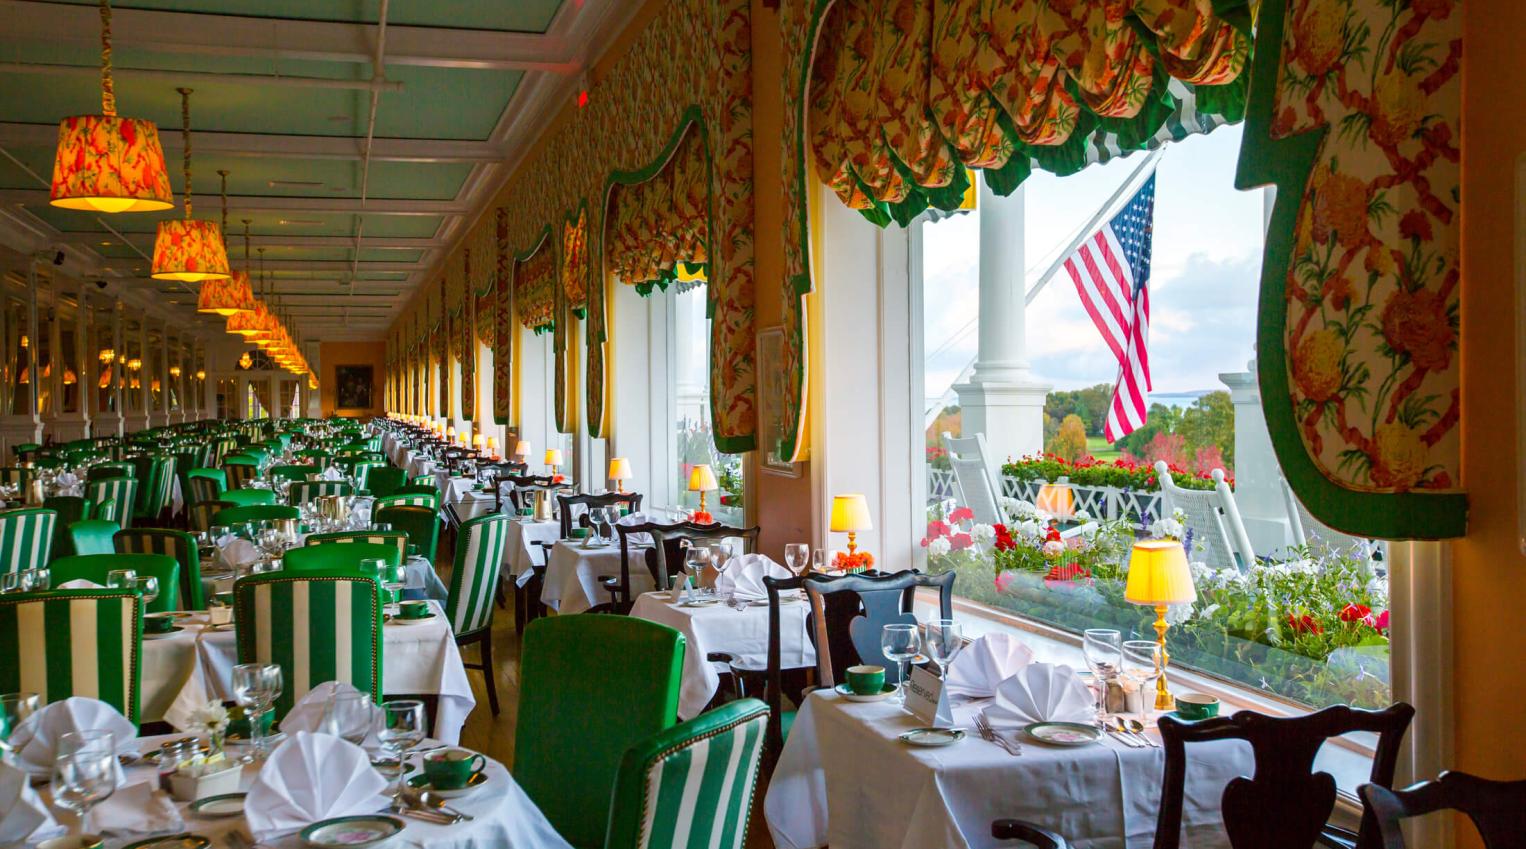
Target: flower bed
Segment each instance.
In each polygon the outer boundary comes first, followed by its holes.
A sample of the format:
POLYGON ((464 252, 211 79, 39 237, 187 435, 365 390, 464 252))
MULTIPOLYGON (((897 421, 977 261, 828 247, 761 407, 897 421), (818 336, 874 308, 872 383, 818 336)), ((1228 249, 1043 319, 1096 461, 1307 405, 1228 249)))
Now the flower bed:
MULTIPOLYGON (((1158 490, 1159 484, 1152 464, 1125 459, 1100 461, 1088 456, 1074 462, 1049 454, 1025 457, 1002 465, 1002 475, 1018 481, 1057 481, 1063 477, 1074 486, 1107 487, 1129 490, 1158 490)), ((1173 481, 1182 489, 1211 490, 1215 484, 1210 475, 1196 474, 1176 466, 1169 466, 1173 481)), ((1226 477, 1227 482, 1233 487, 1233 477, 1226 477)))

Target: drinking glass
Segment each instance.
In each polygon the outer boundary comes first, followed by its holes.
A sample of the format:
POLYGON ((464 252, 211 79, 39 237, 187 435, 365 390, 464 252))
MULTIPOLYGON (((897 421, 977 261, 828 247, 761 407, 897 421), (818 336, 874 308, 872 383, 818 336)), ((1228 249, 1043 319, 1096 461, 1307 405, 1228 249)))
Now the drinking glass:
POLYGON ((406 760, 409 751, 423 741, 426 735, 424 708, 422 701, 410 699, 387 700, 382 705, 382 719, 377 734, 382 746, 389 752, 395 754, 398 766, 398 775, 395 793, 400 794, 407 771, 406 760))
POLYGON ((261 718, 283 691, 283 681, 282 670, 277 664, 237 664, 233 670, 233 685, 235 700, 243 707, 250 723, 250 760, 261 759, 266 755, 263 729, 261 718))
POLYGON ((809 566, 810 549, 807 543, 788 543, 785 548, 785 556, 787 565, 792 573, 799 575, 809 566))
POLYGON ((22 592, 22 582, 20 572, 7 572, 0 575, 0 593, 7 594, 22 592))
POLYGON ((927 653, 938 665, 941 679, 946 680, 949 667, 964 646, 964 637, 961 624, 951 619, 935 619, 928 622, 925 627, 925 638, 927 653))
POLYGON ((107 578, 107 587, 117 589, 126 589, 134 587, 137 576, 135 570, 129 569, 120 569, 116 570, 109 570, 107 578))
POLYGON ((66 733, 60 737, 54 764, 51 789, 54 803, 79 815, 81 833, 88 833, 88 814, 93 807, 110 796, 116 788, 117 764, 115 735, 108 731, 81 731, 66 733))
POLYGON ((734 546, 730 543, 721 543, 714 547, 716 553, 715 562, 715 566, 718 572, 724 573, 730 564, 734 553, 734 546))
POLYGON ((1116 679, 1120 670, 1122 641, 1120 631, 1108 629, 1089 629, 1083 632, 1083 651, 1086 662, 1093 675, 1097 690, 1097 723, 1105 728, 1108 683, 1116 679))
POLYGON ((1154 703, 1151 687, 1161 673, 1161 652, 1160 645, 1153 641, 1141 640, 1123 641, 1121 654, 1122 658, 1121 675, 1126 680, 1138 686, 1140 700, 1138 718, 1141 723, 1145 723, 1154 703))
POLYGON ((882 651, 887 658, 897 663, 900 675, 896 695, 892 697, 893 701, 904 704, 907 674, 907 662, 918 656, 922 644, 917 624, 911 623, 894 623, 883 626, 881 642, 882 651))
POLYGON ((822 548, 817 548, 813 550, 812 565, 813 571, 824 573, 829 569, 829 562, 827 558, 827 551, 822 548))
POLYGON ((144 575, 134 577, 133 585, 141 594, 145 608, 157 598, 160 589, 158 580, 156 576, 144 575))
MULTIPOLYGON (((28 692, 0 694, 0 744, 3 744, 22 722, 41 707, 41 700, 39 694, 28 692)), ((0 745, 5 750, 10 751, 9 745, 0 745)))
POLYGON ((369 573, 374 572, 381 580, 383 589, 387 597, 387 604, 397 604, 401 599, 401 594, 405 586, 406 571, 404 566, 400 563, 394 566, 382 558, 363 559, 359 565, 362 570, 369 573))
POLYGON ((372 730, 374 722, 373 704, 370 695, 356 691, 345 690, 335 692, 326 706, 321 727, 324 733, 332 734, 358 746, 362 744, 372 730))

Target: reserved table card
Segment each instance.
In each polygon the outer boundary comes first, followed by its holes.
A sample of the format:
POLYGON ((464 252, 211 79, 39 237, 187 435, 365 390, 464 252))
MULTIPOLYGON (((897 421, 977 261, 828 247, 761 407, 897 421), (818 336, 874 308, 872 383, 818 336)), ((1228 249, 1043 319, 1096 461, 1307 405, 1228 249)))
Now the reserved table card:
POLYGON ((908 681, 906 700, 906 706, 916 717, 929 726, 942 727, 952 726, 953 722, 948 697, 944 690, 943 681, 932 673, 920 668, 912 667, 908 681))

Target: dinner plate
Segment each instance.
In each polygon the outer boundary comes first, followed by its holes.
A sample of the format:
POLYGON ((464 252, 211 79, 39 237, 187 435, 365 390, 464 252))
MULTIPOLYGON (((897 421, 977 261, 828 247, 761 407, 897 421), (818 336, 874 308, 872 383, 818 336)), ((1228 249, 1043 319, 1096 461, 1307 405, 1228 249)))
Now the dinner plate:
POLYGON ((1024 726, 1023 731, 1040 742, 1058 746, 1075 747, 1093 744, 1100 740, 1102 732, 1094 726, 1079 723, 1061 722, 1039 722, 1024 726))
POLYGON ((209 625, 202 629, 206 631, 221 632, 227 631, 230 632, 235 630, 235 623, 230 622, 213 625, 209 625))
POLYGON ((323 820, 300 830, 300 837, 305 844, 322 849, 347 849, 375 846, 384 842, 404 830, 406 824, 397 817, 378 815, 358 815, 323 820))
POLYGON ((963 730, 952 728, 924 727, 910 730, 899 735, 899 739, 906 744, 921 747, 942 747, 952 745, 964 739, 966 735, 963 730))
POLYGON ((244 814, 244 808, 246 793, 235 793, 215 795, 196 800, 190 804, 190 811, 199 817, 213 819, 237 816, 244 814))
POLYGON ((834 690, 846 699, 855 702, 875 702, 883 700, 896 692, 897 685, 886 683, 879 694, 859 694, 852 691, 846 683, 835 686, 834 690))
POLYGON ((421 772, 408 779, 408 784, 416 790, 427 790, 444 799, 453 799, 468 795, 474 792, 488 781, 485 770, 479 770, 472 775, 465 787, 448 790, 443 790, 432 786, 426 774, 421 772))
POLYGON ((720 603, 720 599, 712 597, 706 598, 691 599, 687 601, 680 602, 679 606, 686 607, 706 607, 716 605, 720 603))
POLYGON ((122 849, 208 849, 211 845, 211 840, 199 834, 185 833, 170 835, 163 835, 138 841, 127 845, 122 849))

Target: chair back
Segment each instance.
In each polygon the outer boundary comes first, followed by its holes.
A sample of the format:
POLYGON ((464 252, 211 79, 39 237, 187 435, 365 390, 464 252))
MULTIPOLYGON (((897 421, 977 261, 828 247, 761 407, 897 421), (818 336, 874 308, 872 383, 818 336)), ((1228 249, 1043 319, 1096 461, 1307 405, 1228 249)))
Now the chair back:
POLYGON ((1443 810, 1453 810, 1466 814, 1472 821, 1486 849, 1519 849, 1526 844, 1526 781, 1496 781, 1454 771, 1445 771, 1434 781, 1421 782, 1403 790, 1393 790, 1374 784, 1364 785, 1357 790, 1378 824, 1382 849, 1407 849, 1400 820, 1443 810))
POLYGON ((213 515, 212 525, 230 525, 267 520, 286 519, 300 519, 299 508, 283 505, 250 505, 226 508, 213 515))
POLYGON ((315 465, 275 465, 268 470, 268 476, 272 479, 284 479, 292 481, 306 481, 309 474, 316 474, 322 471, 315 465))
POLYGON ((1210 490, 1188 490, 1177 486, 1165 461, 1157 461, 1154 466, 1160 486, 1162 517, 1169 517, 1174 510, 1181 509, 1185 515, 1187 528, 1194 529, 1192 559, 1202 561, 1214 568, 1226 568, 1233 566, 1243 571, 1254 565, 1257 561, 1231 490, 1221 469, 1213 469, 1214 488, 1210 490))
POLYGON ((341 531, 310 534, 305 538, 305 544, 310 546, 325 543, 352 544, 360 543, 392 546, 396 549, 399 563, 405 555, 408 542, 407 532, 402 531, 341 531))
POLYGON ((406 473, 403 469, 393 466, 382 466, 369 469, 366 479, 366 487, 372 495, 381 498, 392 494, 403 485, 406 473))
POLYGON ((293 482, 288 490, 287 500, 290 505, 299 506, 320 497, 327 496, 349 496, 354 494, 354 488, 348 483, 341 481, 307 481, 293 482))
POLYGON ((293 452, 296 457, 311 461, 313 465, 324 466, 333 458, 330 452, 320 449, 301 449, 293 452))
POLYGON ((136 725, 139 718, 142 628, 140 594, 130 589, 91 588, 0 595, 0 648, 0 688, 7 692, 36 692, 46 704, 77 696, 95 698, 110 704, 136 725), (78 651, 76 641, 90 646, 94 650, 78 651))
MULTIPOLYGON (((80 496, 49 496, 43 499, 42 508, 56 511, 57 515, 53 528, 53 555, 60 556, 66 552, 69 525, 87 517, 88 507, 84 498, 80 496)), ((0 566, 0 572, 6 567, 0 566)))
POLYGON ((618 770, 604 847, 671 847, 675 849, 742 849, 746 841, 750 813, 761 758, 768 708, 757 699, 743 699, 725 705, 639 741, 625 751, 618 770))
POLYGON ((230 502, 238 506, 273 505, 277 503, 276 493, 272 490, 264 489, 245 488, 226 490, 218 496, 217 500, 230 502))
POLYGON ((78 579, 87 580, 105 586, 112 570, 132 569, 140 576, 152 576, 158 579, 158 593, 155 599, 146 606, 147 612, 153 613, 178 610, 179 584, 179 565, 173 557, 155 554, 119 554, 110 549, 110 540, 108 536, 108 553, 76 555, 55 559, 49 567, 55 584, 78 579))
POLYGON ((90 467, 86 473, 86 481, 91 482, 102 479, 116 477, 136 477, 136 470, 134 464, 127 461, 116 461, 103 463, 90 467))
POLYGON ((83 519, 70 524, 67 529, 67 545, 60 551, 60 556, 111 554, 116 552, 113 540, 120 527, 118 522, 100 519, 83 519))
POLYGON ((900 683, 900 664, 888 660, 881 646, 881 633, 884 625, 896 623, 917 624, 912 612, 915 590, 919 587, 936 587, 939 592, 940 617, 952 619, 952 600, 955 571, 929 576, 910 570, 888 574, 872 572, 837 576, 809 574, 803 582, 807 601, 811 606, 811 626, 817 647, 818 679, 823 686, 830 687, 843 680, 847 667, 860 664, 879 665, 885 667, 887 683, 900 683))
POLYGON ((176 460, 173 455, 153 455, 134 459, 139 486, 135 504, 134 519, 149 521, 157 519, 171 500, 176 460))
POLYGON ((534 494, 541 491, 554 492, 560 489, 560 485, 556 484, 551 476, 515 475, 499 477, 500 485, 504 482, 512 484, 509 494, 512 505, 517 511, 533 505, 534 494))
POLYGON ((193 468, 187 472, 187 484, 188 488, 186 496, 191 502, 218 500, 226 488, 226 475, 223 470, 208 468, 193 468))
POLYGON ((454 562, 446 607, 447 617, 457 638, 469 636, 491 626, 501 564, 507 541, 510 517, 497 514, 489 514, 463 522, 457 533, 454 562))
POLYGON ((281 571, 240 577, 233 589, 239 663, 279 664, 283 672, 284 691, 275 704, 277 722, 303 695, 322 682, 333 681, 346 682, 380 702, 382 675, 382 612, 379 578, 350 570, 324 571, 281 571), (299 609, 308 611, 307 617, 293 617, 289 612, 299 609))
POLYGON ((387 464, 383 460, 367 460, 355 463, 350 469, 350 473, 356 488, 360 490, 368 490, 369 472, 374 469, 386 468, 387 464))
POLYGON ((438 515, 434 509, 414 506, 395 506, 378 510, 373 507, 372 518, 373 523, 385 523, 408 534, 409 543, 417 547, 419 554, 433 564, 435 560, 439 526, 438 515))
POLYGON ((439 492, 431 488, 429 492, 418 492, 400 493, 376 498, 373 504, 373 512, 395 506, 407 506, 422 507, 437 511, 439 507, 439 492))
POLYGON ((983 432, 969 437, 956 438, 945 431, 941 436, 943 446, 949 457, 961 503, 973 511, 977 523, 998 524, 1006 522, 1000 507, 1001 479, 998 466, 990 456, 983 432))
POLYGON ((151 528, 133 528, 116 532, 111 539, 116 553, 133 554, 157 554, 173 557, 179 565, 180 595, 186 609, 198 610, 206 608, 200 573, 199 551, 195 538, 189 533, 173 529, 151 528))
MULTIPOLYGON (((1251 746, 1255 762, 1254 776, 1233 778, 1226 786, 1222 797, 1222 813, 1229 842, 1234 849, 1269 849, 1316 844, 1325 830, 1336 800, 1336 780, 1327 772, 1314 772, 1315 757, 1328 739, 1353 732, 1377 733, 1378 739, 1370 775, 1371 783, 1391 788, 1402 739, 1414 714, 1413 706, 1400 702, 1380 711, 1356 709, 1340 705, 1293 717, 1272 717, 1250 711, 1188 723, 1165 715, 1158 720, 1165 756, 1161 800, 1153 849, 1176 849, 1180 845, 1186 766, 1185 744, 1230 739, 1246 740, 1251 746)), ((1378 849, 1377 820, 1365 809, 1354 846, 1358 849, 1378 849)))
POLYGON ((244 488, 249 482, 258 476, 258 460, 251 456, 243 455, 233 455, 225 460, 223 468, 229 490, 236 490, 244 488))
POLYGON ((386 543, 348 542, 313 543, 288 550, 283 557, 283 567, 288 570, 301 571, 346 569, 355 570, 363 560, 382 559, 393 565, 402 563, 402 555, 394 544, 386 543))
POLYGON ((191 531, 197 533, 208 532, 214 523, 213 518, 221 511, 238 505, 233 502, 218 500, 212 501, 201 501, 191 504, 188 509, 188 524, 191 531))
POLYGON ((615 780, 625 753, 632 745, 674 726, 685 646, 683 634, 666 626, 632 617, 586 615, 538 618, 524 628, 513 776, 557 832, 573 846, 603 846, 615 780), (617 712, 608 710, 613 703, 621 705, 617 712))
POLYGON ((111 477, 86 482, 85 495, 87 503, 91 505, 90 514, 92 518, 100 518, 115 521, 125 527, 131 527, 139 481, 130 477, 111 477), (111 505, 108 509, 112 511, 110 515, 101 513, 102 505, 111 505))
POLYGON ((29 508, 0 513, 0 572, 13 572, 47 565, 51 557, 56 525, 59 515, 56 510, 44 508, 29 508))
POLYGON ((590 510, 607 507, 625 505, 631 513, 639 512, 642 501, 642 495, 638 493, 605 493, 603 494, 584 494, 558 495, 560 532, 560 538, 565 539, 570 538, 576 519, 587 517, 590 510))

